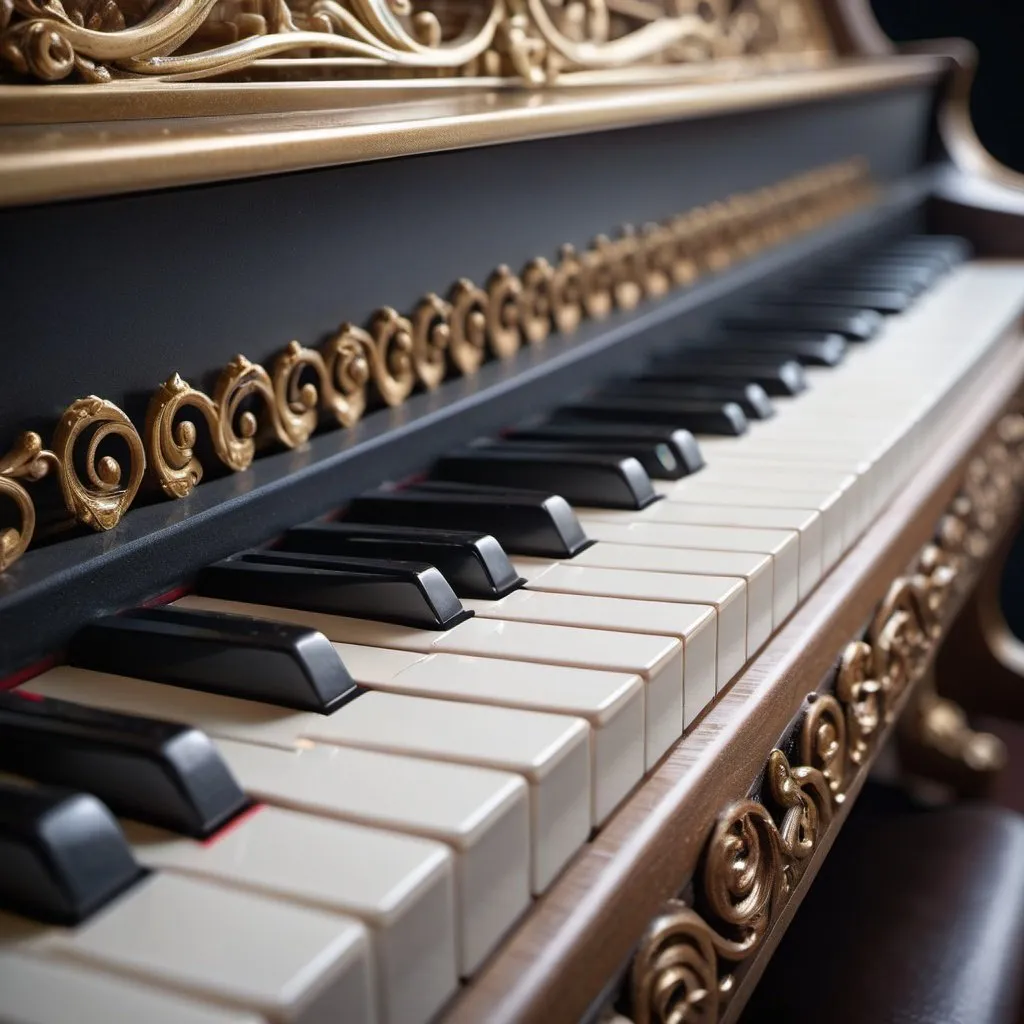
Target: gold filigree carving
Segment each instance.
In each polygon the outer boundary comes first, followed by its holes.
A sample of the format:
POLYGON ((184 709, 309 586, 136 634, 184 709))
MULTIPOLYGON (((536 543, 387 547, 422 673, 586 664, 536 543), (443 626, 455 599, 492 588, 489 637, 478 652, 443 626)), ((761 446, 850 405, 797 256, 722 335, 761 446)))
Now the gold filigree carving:
POLYGON ((0 459, 0 496, 13 502, 18 515, 19 526, 0 529, 0 572, 4 571, 26 551, 34 534, 36 519, 35 506, 23 482, 29 483, 43 479, 57 464, 54 454, 44 449, 41 437, 36 432, 25 432, 20 436, 12 449, 0 459))
POLYGON ((853 641, 845 647, 841 656, 835 684, 836 698, 845 709, 849 759, 856 767, 864 762, 885 719, 886 714, 883 687, 875 675, 875 664, 874 653, 870 645, 862 641, 853 641))
POLYGON ((487 296, 486 329, 492 352, 499 358, 509 358, 519 350, 522 338, 521 331, 523 286, 519 278, 505 265, 501 265, 491 275, 486 284, 487 296))
POLYGON ((435 294, 428 294, 418 305, 411 319, 413 327, 413 360, 417 378, 427 389, 432 390, 440 384, 445 377, 447 357, 451 336, 450 319, 452 306, 435 294))
POLYGON ((367 402, 367 388, 370 378, 370 361, 365 347, 358 338, 352 336, 343 326, 321 349, 326 373, 321 386, 321 401, 325 410, 343 427, 351 427, 362 417, 367 402))
POLYGON ((147 412, 145 432, 151 467, 161 488, 170 497, 184 497, 203 479, 204 469, 195 451, 198 435, 193 419, 178 417, 185 409, 199 414, 206 422, 215 453, 224 466, 236 472, 249 467, 255 455, 258 441, 270 437, 291 448, 296 442, 286 429, 277 408, 275 391, 270 376, 264 368, 238 354, 219 375, 212 398, 191 386, 177 374, 173 374, 151 398, 147 412), (243 407, 250 398, 256 398, 266 414, 263 426, 253 410, 243 407))
POLYGON ((464 277, 454 285, 449 295, 450 312, 449 317, 449 352, 453 363, 462 374, 471 375, 478 370, 484 359, 487 339, 489 303, 487 294, 464 277))
POLYGON ((792 766, 782 751, 775 749, 769 757, 766 774, 767 792, 765 804, 749 799, 736 802, 720 815, 705 847, 701 894, 708 910, 701 915, 680 900, 669 900, 644 934, 632 967, 631 986, 635 1024, 680 1024, 691 1019, 717 1021, 735 985, 731 965, 743 962, 759 949, 772 921, 789 897, 832 817, 832 794, 824 775, 813 766, 792 766), (774 816, 768 805, 778 808, 774 816))
POLYGON ((815 694, 804 717, 800 739, 800 754, 802 761, 820 771, 834 800, 841 803, 845 769, 845 759, 848 753, 846 721, 842 707, 836 697, 815 694))
POLYGON ((526 263, 520 276, 522 286, 521 305, 522 330, 526 341, 533 346, 545 341, 551 332, 552 324, 559 298, 555 286, 555 272, 548 260, 543 257, 538 257, 526 263))
POLYGON ((145 457, 142 441, 136 429, 124 412, 112 403, 95 396, 89 396, 71 403, 58 422, 53 441, 53 454, 57 462, 59 483, 66 507, 78 522, 99 530, 108 530, 117 525, 138 492, 145 470, 145 457), (118 438, 128 449, 127 479, 121 464, 112 454, 100 454, 100 449, 110 438, 118 438), (84 434, 89 436, 84 458, 85 480, 80 476, 76 467, 75 447, 84 434))
POLYGON ((896 701, 909 683, 919 672, 922 660, 927 655, 930 638, 921 590, 915 579, 903 577, 893 582, 868 631, 868 638, 874 652, 875 674, 882 684, 887 709, 890 714, 896 701))

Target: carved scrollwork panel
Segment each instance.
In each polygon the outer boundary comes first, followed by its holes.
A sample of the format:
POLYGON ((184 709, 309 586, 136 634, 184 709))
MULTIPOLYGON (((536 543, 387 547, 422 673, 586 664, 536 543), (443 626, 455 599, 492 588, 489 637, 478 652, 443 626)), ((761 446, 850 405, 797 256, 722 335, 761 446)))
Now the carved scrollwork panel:
POLYGON ((41 479, 58 465, 54 453, 44 450, 41 436, 34 432, 25 432, 20 436, 12 449, 0 459, 0 498, 5 498, 13 503, 18 519, 18 526, 0 530, 0 572, 6 569, 23 554, 31 542, 35 528, 36 516, 34 503, 24 485, 41 479))

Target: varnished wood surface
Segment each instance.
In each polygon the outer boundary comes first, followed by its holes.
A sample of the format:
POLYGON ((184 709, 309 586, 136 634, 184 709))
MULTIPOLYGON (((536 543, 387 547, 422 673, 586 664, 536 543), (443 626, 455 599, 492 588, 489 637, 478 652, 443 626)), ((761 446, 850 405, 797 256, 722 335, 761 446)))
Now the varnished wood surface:
POLYGON ((662 901, 677 894, 693 873, 702 847, 716 816, 729 802, 746 794, 762 769, 769 753, 799 710, 803 698, 827 676, 844 644, 859 634, 893 579, 902 573, 933 534, 936 523, 959 488, 967 458, 1024 378, 1024 348, 1016 335, 1000 344, 947 412, 939 432, 943 443, 872 527, 754 660, 582 853, 452 1007, 446 1018, 451 1024, 576 1022, 623 962, 662 901))

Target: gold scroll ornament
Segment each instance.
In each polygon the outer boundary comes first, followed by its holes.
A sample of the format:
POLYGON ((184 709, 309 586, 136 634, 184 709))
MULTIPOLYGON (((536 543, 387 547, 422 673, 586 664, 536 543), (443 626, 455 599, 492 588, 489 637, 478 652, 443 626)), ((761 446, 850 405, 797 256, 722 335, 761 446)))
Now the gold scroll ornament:
POLYGON ((130 420, 117 406, 94 395, 78 400, 68 406, 55 428, 52 449, 44 449, 41 436, 31 431, 22 434, 11 451, 0 459, 0 496, 13 502, 19 525, 0 531, 0 571, 5 570, 24 553, 32 539, 36 522, 35 506, 26 486, 55 472, 67 512, 78 522, 98 530, 108 530, 115 527, 136 496, 145 471, 145 460, 141 438, 130 420), (111 454, 100 453, 113 437, 119 439, 127 450, 128 456, 126 468, 111 454), (85 478, 78 472, 77 450, 84 466, 85 478), (82 442, 85 446, 84 452, 79 451, 82 442))
MULTIPOLYGON (((797 735, 797 764, 793 764, 779 748, 772 751, 767 761, 764 800, 744 799, 729 806, 719 816, 705 845, 701 874, 695 881, 699 911, 680 899, 669 900, 647 928, 634 959, 628 984, 634 1024, 681 1024, 692 1020, 713 1023, 720 1019, 738 982, 738 967, 758 951, 771 926, 790 897, 855 776, 866 769, 870 754, 907 699, 909 687, 923 677, 949 615, 950 596, 966 583, 966 568, 978 561, 968 542, 970 527, 951 512, 942 518, 934 538, 922 551, 913 571, 893 582, 863 639, 848 643, 840 658, 832 693, 811 693, 797 735)), ((1024 417, 1012 412, 999 421, 997 434, 969 468, 965 485, 951 507, 977 517, 976 501, 995 502, 1003 513, 1018 496, 1024 474, 1024 417)), ((970 730, 959 706, 926 691, 920 710, 927 743, 979 770, 989 770, 997 753, 994 738, 970 730)))
POLYGON ((147 0, 8 0, 0 6, 0 68, 14 81, 56 82, 73 76, 87 83, 142 76, 183 81, 221 76, 273 58, 293 56, 298 76, 354 79, 445 75, 450 77, 501 76, 536 86, 577 71, 590 73, 628 68, 781 58, 806 66, 818 62, 832 50, 815 0, 445 0, 147 0))
POLYGON ((197 430, 194 420, 205 421, 217 459, 232 472, 248 468, 261 446, 295 447, 306 441, 323 420, 351 428, 371 405, 400 406, 416 388, 435 389, 450 375, 474 375, 487 358, 510 359, 525 345, 541 345, 553 333, 569 334, 586 319, 602 319, 617 309, 631 310, 646 298, 657 298, 831 220, 868 201, 875 194, 865 163, 855 159, 818 169, 755 192, 737 195, 642 228, 623 227, 614 237, 599 235, 584 252, 564 244, 554 264, 541 256, 529 260, 518 275, 504 264, 493 270, 482 287, 461 277, 442 295, 428 292, 406 317, 390 306, 376 310, 366 328, 347 323, 317 349, 293 342, 271 362, 269 370, 239 355, 221 372, 210 396, 174 374, 151 397, 144 432, 151 469, 165 495, 178 498, 188 495, 205 474, 196 452, 197 430))

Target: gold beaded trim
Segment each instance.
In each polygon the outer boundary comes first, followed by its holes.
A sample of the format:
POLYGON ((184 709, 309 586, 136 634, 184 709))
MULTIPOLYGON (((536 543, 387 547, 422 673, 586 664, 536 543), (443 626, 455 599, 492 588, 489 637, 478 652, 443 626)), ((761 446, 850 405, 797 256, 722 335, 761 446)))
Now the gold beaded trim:
POLYGON ((400 406, 416 388, 435 390, 447 377, 475 374, 487 358, 509 359, 524 345, 539 346, 554 334, 571 335, 585 319, 602 320, 615 309, 632 310, 644 299, 656 299, 830 222, 873 200, 876 192, 865 161, 852 158, 637 229, 626 225, 613 237, 599 235, 584 252, 564 244, 553 263, 541 255, 529 261, 517 275, 505 264, 493 270, 482 287, 463 277, 443 294, 428 292, 407 316, 387 306, 376 311, 365 326, 345 323, 317 349, 292 341, 264 367, 238 354, 220 373, 210 395, 173 373, 150 397, 142 435, 116 405, 92 396, 69 405, 55 433, 53 450, 46 450, 38 433, 24 433, 0 462, 0 496, 13 501, 20 525, 0 531, 0 573, 26 552, 35 528, 35 508, 27 486, 56 470, 67 509, 76 520, 104 531, 116 525, 137 494, 147 463, 152 480, 170 498, 184 498, 203 479, 205 469, 196 450, 200 426, 204 424, 217 460, 230 471, 246 470, 262 448, 302 446, 320 426, 352 427, 372 406, 400 406), (98 455, 98 444, 115 434, 129 445, 127 481, 114 457, 98 455), (85 482, 75 472, 70 449, 83 433, 91 433, 85 482))

